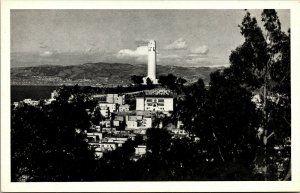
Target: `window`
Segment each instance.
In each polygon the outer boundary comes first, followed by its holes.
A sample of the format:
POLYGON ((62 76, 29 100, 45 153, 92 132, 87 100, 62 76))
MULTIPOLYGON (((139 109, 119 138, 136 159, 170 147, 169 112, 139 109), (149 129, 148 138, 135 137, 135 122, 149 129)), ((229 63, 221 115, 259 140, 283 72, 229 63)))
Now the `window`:
POLYGON ((163 103, 164 101, 164 99, 158 99, 158 102, 163 103))
POLYGON ((152 102, 152 99, 148 99, 145 101, 149 102, 152 102))

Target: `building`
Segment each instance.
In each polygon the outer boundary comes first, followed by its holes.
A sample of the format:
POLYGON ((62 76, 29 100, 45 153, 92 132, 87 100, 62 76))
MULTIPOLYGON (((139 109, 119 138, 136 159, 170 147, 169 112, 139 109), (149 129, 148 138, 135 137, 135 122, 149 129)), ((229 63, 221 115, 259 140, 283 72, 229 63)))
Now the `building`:
POLYGON ((100 114, 105 118, 109 118, 110 116, 110 112, 109 107, 107 107, 103 106, 105 107, 100 107, 100 114))
POLYGON ((169 96, 162 96, 156 95, 158 96, 152 96, 136 97, 136 110, 145 111, 173 111, 173 98, 169 96))
POLYGON ((18 107, 19 106, 19 102, 13 102, 14 107, 18 107))
POLYGON ((123 104, 125 105, 121 105, 119 106, 119 110, 117 111, 121 112, 125 112, 129 111, 129 107, 130 108, 128 104, 123 104))
POLYGON ((147 117, 140 115, 128 115, 125 117, 126 121, 126 130, 144 129, 147 129, 152 127, 152 117, 147 117))
POLYGON ((148 64, 147 77, 144 77, 143 80, 144 84, 147 84, 147 79, 149 78, 152 82, 154 84, 158 84, 158 79, 156 79, 156 42, 154 40, 150 40, 148 44, 148 64))
POLYGON ((29 105, 36 106, 39 104, 39 101, 28 99, 24 99, 23 101, 24 103, 29 105))
POLYGON ((116 112, 118 107, 116 103, 105 103, 99 102, 101 103, 98 103, 99 108, 100 106, 100 111, 101 115, 105 117, 105 118, 109 118, 111 117, 111 113, 114 112, 116 112))
POLYGON ((89 142, 96 142, 94 143, 99 142, 99 144, 102 140, 102 135, 104 135, 100 132, 87 132, 86 135, 87 133, 87 138, 89 142))
POLYGON ((111 121, 109 120, 104 120, 100 122, 100 124, 104 130, 104 127, 109 128, 111 127, 111 121))
POLYGON ((100 103, 98 104, 100 108, 105 108, 103 109, 108 108, 110 108, 108 109, 112 112, 115 112, 117 109, 117 104, 115 103, 100 103))
POLYGON ((55 90, 51 92, 51 99, 55 99, 58 95, 58 94, 57 90, 55 90))
POLYGON ((107 97, 106 94, 93 94, 92 96, 91 94, 91 99, 92 99, 102 102, 106 102, 107 97))
POLYGON ((119 105, 124 105, 125 103, 125 95, 120 96, 117 94, 107 94, 106 98, 106 102, 109 103, 115 103, 119 105))
POLYGON ((146 145, 137 145, 139 146, 135 147, 135 154, 138 155, 142 155, 146 154, 146 145))

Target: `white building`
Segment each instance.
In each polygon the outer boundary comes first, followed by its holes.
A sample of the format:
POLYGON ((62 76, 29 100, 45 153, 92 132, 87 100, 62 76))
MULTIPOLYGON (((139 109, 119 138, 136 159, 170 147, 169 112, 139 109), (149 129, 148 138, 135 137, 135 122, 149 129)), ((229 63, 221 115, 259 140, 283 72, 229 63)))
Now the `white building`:
POLYGON ((111 127, 111 121, 109 120, 104 120, 100 122, 100 125, 103 127, 101 128, 107 127, 107 128, 111 127))
POLYGON ((90 142, 101 142, 102 140, 102 135, 104 135, 100 132, 87 132, 87 138, 88 138, 90 142))
POLYGON ((125 112, 129 111, 129 105, 127 104, 123 104, 125 105, 120 105, 119 108, 119 110, 117 111, 121 112, 125 112))
POLYGON ((14 107, 18 107, 19 106, 19 102, 13 102, 14 107))
POLYGON ((146 154, 146 145, 138 145, 138 147, 135 147, 135 154, 138 155, 142 155, 146 154))
POLYGON ((97 105, 100 107, 100 111, 101 115, 105 117, 106 118, 107 118, 111 117, 111 113, 113 112, 117 112, 117 109, 118 107, 116 103, 103 103, 101 102, 97 105))
POLYGON ((51 99, 55 99, 58 95, 58 93, 55 89, 52 93, 51 91, 51 99))
POLYGON ((109 103, 115 103, 120 105, 124 105, 125 103, 125 95, 118 96, 120 95, 116 94, 107 94, 106 98, 106 102, 109 103))
POLYGON ((109 118, 110 116, 110 111, 108 107, 100 107, 100 114, 105 118, 109 118))
POLYGON ((163 96, 156 95, 158 96, 150 96, 140 97, 136 97, 136 110, 147 111, 173 111, 173 97, 163 96))
POLYGON ((154 84, 158 84, 158 79, 156 79, 156 42, 154 40, 150 40, 148 44, 148 64, 147 77, 144 77, 143 80, 144 84, 147 84, 147 78, 149 78, 152 82, 154 84))
POLYGON ((117 109, 117 104, 115 103, 99 103, 99 105, 98 103, 99 107, 105 109, 106 108, 110 108, 108 109, 112 112, 115 112, 117 109))
POLYGON ((126 130, 143 129, 147 129, 152 127, 152 119, 151 117, 147 117, 139 115, 127 115, 125 119, 126 119, 126 126, 127 124, 126 130))
POLYGON ((24 99, 23 102, 29 105, 37 106, 39 103, 39 101, 28 99, 24 99))

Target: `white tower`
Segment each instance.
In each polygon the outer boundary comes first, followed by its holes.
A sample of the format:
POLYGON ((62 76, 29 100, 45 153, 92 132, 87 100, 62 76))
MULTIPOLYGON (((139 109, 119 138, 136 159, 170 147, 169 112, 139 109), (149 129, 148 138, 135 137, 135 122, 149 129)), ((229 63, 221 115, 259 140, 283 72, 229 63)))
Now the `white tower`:
POLYGON ((156 42, 154 40, 150 40, 148 44, 148 64, 147 77, 144 77, 144 83, 145 85, 148 77, 152 82, 154 84, 158 84, 158 80, 156 78, 156 42))

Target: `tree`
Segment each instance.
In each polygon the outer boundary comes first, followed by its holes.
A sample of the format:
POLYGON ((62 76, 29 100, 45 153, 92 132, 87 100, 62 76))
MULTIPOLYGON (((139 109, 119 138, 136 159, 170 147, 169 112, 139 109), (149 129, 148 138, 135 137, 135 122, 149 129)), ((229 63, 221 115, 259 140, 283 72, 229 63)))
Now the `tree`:
POLYGON ((152 86, 153 84, 152 80, 148 77, 146 80, 147 86, 152 86))
POLYGON ((143 76, 133 75, 131 76, 131 80, 134 84, 141 85, 143 82, 143 76))
MULTIPOLYGON (((207 96, 207 101, 204 106, 207 119, 205 119, 205 126, 203 130, 204 134, 207 134, 207 130, 212 133, 213 139, 218 145, 218 150, 222 161, 239 162, 243 162, 245 166, 250 165, 254 159, 254 154, 256 147, 256 139, 255 141, 256 134, 255 129, 258 128, 258 119, 260 118, 256 111, 255 106, 251 101, 252 94, 246 89, 242 87, 236 82, 230 79, 228 79, 226 75, 227 71, 222 72, 217 71, 211 74, 211 81, 207 96)), ((201 132, 199 136, 204 135, 201 132)))
POLYGON ((171 89, 175 89, 174 88, 176 84, 177 77, 172 74, 168 74, 167 76, 163 75, 162 74, 159 78, 159 81, 162 86, 165 86, 171 89))
POLYGON ((191 85, 184 88, 184 94, 183 96, 178 98, 176 102, 176 105, 175 110, 173 113, 173 117, 178 119, 182 121, 185 126, 186 130, 192 133, 195 133, 198 128, 204 126, 203 124, 203 120, 204 116, 201 116, 205 113, 203 107, 205 103, 207 92, 205 88, 204 83, 202 79, 199 79, 197 82, 191 85))
POLYGON ((100 107, 96 107, 93 112, 93 114, 91 118, 91 122, 95 125, 99 125, 100 122, 106 119, 105 118, 101 113, 100 111, 100 107))
POLYGON ((176 84, 177 84, 181 86, 183 86, 183 84, 185 84, 187 82, 184 78, 180 77, 178 79, 177 77, 176 84))
POLYGON ((273 157, 272 152, 274 145, 284 143, 285 139, 290 137, 290 50, 290 35, 281 31, 281 25, 279 19, 275 10, 263 10, 262 16, 262 20, 265 30, 265 34, 257 24, 256 19, 252 17, 248 11, 240 26, 241 32, 245 39, 244 43, 230 54, 230 61, 231 65, 229 71, 231 71, 232 75, 240 84, 249 89, 255 94, 259 94, 262 101, 262 108, 260 109, 263 115, 261 123, 262 134, 260 138, 263 150, 260 154, 262 164, 258 164, 264 172, 265 179, 267 180, 267 168, 273 164, 268 163, 268 158, 273 157), (278 117, 279 113, 284 116, 278 117), (284 103, 285 108, 281 108, 284 103))
POLYGON ((12 181, 78 181, 89 180, 93 178, 93 174, 95 167, 94 152, 88 149, 88 145, 85 141, 86 136, 83 131, 90 128, 89 117, 86 111, 86 107, 84 95, 77 93, 79 87, 73 87, 69 88, 63 87, 59 92, 55 102, 49 105, 45 105, 41 104, 41 107, 35 107, 28 105, 12 110, 12 117, 11 135, 12 141, 11 147, 12 161, 12 181))

